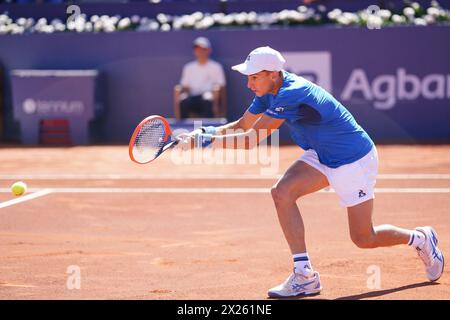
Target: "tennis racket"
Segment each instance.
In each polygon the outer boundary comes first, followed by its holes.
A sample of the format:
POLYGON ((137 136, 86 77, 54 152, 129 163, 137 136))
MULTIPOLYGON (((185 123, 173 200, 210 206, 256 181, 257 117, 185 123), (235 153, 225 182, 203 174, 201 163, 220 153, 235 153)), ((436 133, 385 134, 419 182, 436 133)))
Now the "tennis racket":
POLYGON ((165 151, 175 146, 179 141, 171 137, 172 133, 168 122, 163 116, 153 115, 146 118, 140 122, 134 131, 129 143, 129 155, 132 161, 141 164, 145 164, 154 160, 165 151))

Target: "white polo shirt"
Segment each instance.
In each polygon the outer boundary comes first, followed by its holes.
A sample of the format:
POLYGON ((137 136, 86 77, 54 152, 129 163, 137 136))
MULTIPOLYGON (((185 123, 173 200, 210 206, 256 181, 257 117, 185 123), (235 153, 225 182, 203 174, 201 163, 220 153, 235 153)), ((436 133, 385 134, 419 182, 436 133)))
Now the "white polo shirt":
POLYGON ((217 85, 224 86, 226 82, 223 69, 221 65, 217 62, 212 60, 207 60, 209 61, 201 66, 197 61, 193 61, 186 64, 183 69, 180 83, 184 87, 188 87, 190 90, 190 95, 201 95, 206 92, 211 91, 213 87, 217 85))

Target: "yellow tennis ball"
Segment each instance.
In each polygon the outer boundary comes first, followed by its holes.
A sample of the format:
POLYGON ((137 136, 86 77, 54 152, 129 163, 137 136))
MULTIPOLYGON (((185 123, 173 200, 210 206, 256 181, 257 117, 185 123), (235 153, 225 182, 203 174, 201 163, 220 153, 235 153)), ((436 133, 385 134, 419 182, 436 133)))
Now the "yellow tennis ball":
POLYGON ((11 187, 11 192, 16 196, 20 196, 26 193, 27 189, 27 185, 24 182, 20 181, 19 182, 15 182, 11 187))

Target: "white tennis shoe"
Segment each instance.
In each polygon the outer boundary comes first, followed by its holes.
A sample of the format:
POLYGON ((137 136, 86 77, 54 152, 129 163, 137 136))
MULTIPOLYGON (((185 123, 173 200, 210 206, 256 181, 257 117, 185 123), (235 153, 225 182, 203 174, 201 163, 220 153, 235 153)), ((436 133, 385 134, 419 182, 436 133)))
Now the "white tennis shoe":
POLYGON ((269 289, 268 296, 272 298, 281 297, 290 297, 311 295, 320 293, 322 286, 321 288, 319 273, 315 271, 312 276, 308 277, 298 273, 293 272, 287 279, 285 282, 273 288, 269 289))
POLYGON ((417 227, 416 230, 423 233, 425 236, 425 240, 424 244, 420 247, 416 247, 417 252, 419 256, 422 260, 426 268, 426 272, 427 276, 430 281, 437 281, 441 276, 443 272, 444 268, 444 256, 437 246, 438 242, 437 234, 432 227, 427 226, 425 227, 417 227))

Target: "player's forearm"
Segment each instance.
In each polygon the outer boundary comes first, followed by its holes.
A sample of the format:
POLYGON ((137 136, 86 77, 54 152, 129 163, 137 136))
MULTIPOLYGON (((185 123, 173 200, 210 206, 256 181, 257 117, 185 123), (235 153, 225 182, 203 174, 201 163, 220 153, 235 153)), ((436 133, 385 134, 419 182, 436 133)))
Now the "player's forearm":
POLYGON ((241 128, 241 132, 236 133, 232 133, 221 135, 217 135, 213 136, 212 146, 213 148, 236 149, 242 149, 249 150, 257 146, 261 141, 265 139, 272 133, 268 130, 264 129, 255 130, 254 128, 244 132, 241 128))
POLYGON ((236 120, 236 121, 228 123, 222 126, 216 127, 216 130, 215 135, 224 135, 228 133, 233 130, 242 129, 240 125, 240 120, 236 120))

